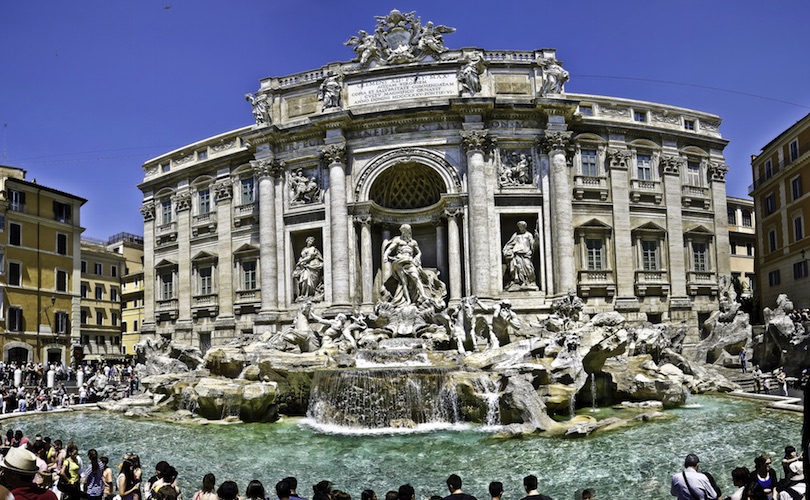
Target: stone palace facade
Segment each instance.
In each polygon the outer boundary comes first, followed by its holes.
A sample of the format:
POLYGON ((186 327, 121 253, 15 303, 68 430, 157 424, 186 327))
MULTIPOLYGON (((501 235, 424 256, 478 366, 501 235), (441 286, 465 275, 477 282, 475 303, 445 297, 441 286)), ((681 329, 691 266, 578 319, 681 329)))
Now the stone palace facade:
POLYGON ((263 79, 256 93, 247 95, 256 123, 175 150, 144 163, 143 199, 145 267, 144 334, 161 334, 205 349, 244 334, 275 331, 292 322, 303 302, 324 317, 355 311, 372 312, 379 301, 390 299, 385 283, 392 273, 416 274, 414 269, 394 269, 386 249, 406 224, 418 268, 444 287, 439 296, 451 306, 473 295, 484 301, 509 299, 512 308, 527 319, 548 314, 552 299, 573 291, 583 299, 586 313, 617 310, 637 321, 688 320, 694 341, 700 321, 718 308, 718 277, 729 274, 729 246, 723 149, 728 142, 719 135, 719 116, 651 102, 564 92, 569 76, 552 50, 497 51, 475 48, 447 49, 444 38, 454 29, 421 22, 417 16, 393 11, 370 32, 361 31, 346 43, 354 48, 356 59, 289 76, 263 79))

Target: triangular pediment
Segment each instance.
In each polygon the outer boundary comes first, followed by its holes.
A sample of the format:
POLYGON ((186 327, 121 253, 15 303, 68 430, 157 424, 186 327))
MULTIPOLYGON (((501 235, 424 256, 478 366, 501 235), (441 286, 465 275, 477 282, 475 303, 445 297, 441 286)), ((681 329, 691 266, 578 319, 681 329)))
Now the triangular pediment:
POLYGON ((218 256, 214 253, 206 251, 200 251, 190 260, 193 262, 206 261, 217 260, 218 256))
POLYGON ((156 265, 155 263, 155 268, 162 268, 177 267, 177 263, 173 261, 166 259, 161 259, 156 265))
POLYGON ((644 224, 633 229, 633 232, 654 233, 665 233, 667 230, 653 222, 648 222, 644 224))
POLYGON ((259 252, 259 246, 246 243, 242 245, 233 252, 234 255, 242 255, 255 254, 259 252))
POLYGON ((713 235, 714 233, 703 225, 698 225, 684 232, 684 234, 689 235, 699 235, 704 236, 713 235))

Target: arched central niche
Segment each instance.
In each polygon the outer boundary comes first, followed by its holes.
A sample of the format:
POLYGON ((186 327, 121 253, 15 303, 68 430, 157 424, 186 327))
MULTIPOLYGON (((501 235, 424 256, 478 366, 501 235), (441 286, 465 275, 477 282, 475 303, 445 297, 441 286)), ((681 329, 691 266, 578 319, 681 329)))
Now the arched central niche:
POLYGON ((369 199, 384 208, 399 210, 417 209, 430 206, 439 202, 442 194, 447 192, 445 182, 439 173, 432 168, 417 162, 403 162, 389 167, 376 178, 369 192, 369 199))

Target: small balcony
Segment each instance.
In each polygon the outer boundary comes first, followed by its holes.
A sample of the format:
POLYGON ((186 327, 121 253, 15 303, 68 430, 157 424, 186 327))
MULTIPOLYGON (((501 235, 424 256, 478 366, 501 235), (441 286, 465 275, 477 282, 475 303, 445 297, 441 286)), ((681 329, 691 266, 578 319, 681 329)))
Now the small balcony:
POLYGON ((233 211, 234 223, 234 227, 238 227, 254 223, 257 219, 258 213, 257 206, 254 202, 249 204, 239 205, 234 207, 233 211))
POLYGON ((208 212, 203 214, 193 215, 191 228, 192 232, 192 236, 198 236, 202 234, 216 232, 217 222, 216 212, 208 212))
POLYGON ((590 176, 578 175, 574 177, 574 195, 577 200, 581 200, 585 198, 597 198, 601 201, 607 201, 609 193, 607 182, 607 177, 601 176, 590 176))
POLYGON ((177 299, 165 299, 156 301, 155 315, 157 321, 168 320, 176 320, 179 312, 178 301, 177 299))
POLYGON ((241 290, 236 292, 236 299, 234 303, 234 312, 237 314, 245 314, 257 311, 261 306, 261 295, 259 289, 255 289, 251 290, 241 290))
POLYGON ((686 185, 682 186, 682 205, 685 207, 696 207, 708 210, 711 206, 711 193, 709 188, 705 187, 686 185))
POLYGON ((192 315, 195 317, 212 317, 218 314, 218 294, 206 294, 204 295, 196 295, 192 297, 192 315))
POLYGON ((690 295, 717 295, 719 287, 718 286, 716 273, 712 271, 689 271, 686 273, 687 281, 687 293, 690 295))
POLYGON ((611 297, 615 295, 616 287, 614 274, 612 270, 579 270, 578 290, 581 297, 595 296, 602 296, 611 297))
POLYGON ((640 270, 635 272, 635 291, 636 295, 641 297, 649 295, 660 295, 665 296, 669 294, 670 288, 670 284, 668 278, 668 273, 664 270, 650 271, 652 270, 640 270))
POLYGON ((662 181, 654 180, 631 179, 630 186, 630 196, 633 202, 637 203, 641 201, 645 201, 652 202, 656 204, 660 204, 663 198, 662 181))

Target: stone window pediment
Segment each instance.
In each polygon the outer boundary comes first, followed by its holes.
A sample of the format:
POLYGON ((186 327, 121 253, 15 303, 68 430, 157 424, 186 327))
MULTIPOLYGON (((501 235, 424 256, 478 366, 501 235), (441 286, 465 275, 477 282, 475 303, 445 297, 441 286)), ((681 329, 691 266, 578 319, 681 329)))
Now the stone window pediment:
POLYGON ((164 269, 177 268, 177 263, 167 259, 161 259, 155 266, 156 269, 164 269))
POLYGON ((218 260, 218 256, 214 253, 205 251, 198 252, 194 257, 190 260, 195 263, 214 262, 218 260))

